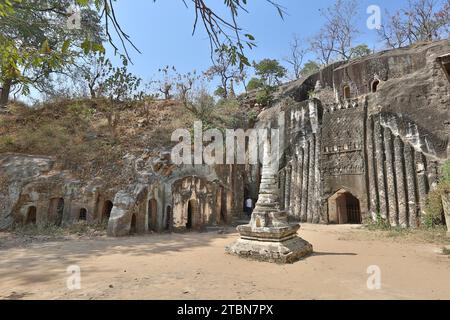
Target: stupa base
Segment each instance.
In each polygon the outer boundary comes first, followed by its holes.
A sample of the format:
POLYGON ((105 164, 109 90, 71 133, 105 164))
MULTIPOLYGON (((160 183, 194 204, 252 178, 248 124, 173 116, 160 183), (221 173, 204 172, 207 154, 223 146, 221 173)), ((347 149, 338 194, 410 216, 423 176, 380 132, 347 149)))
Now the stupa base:
POLYGON ((297 236, 296 232, 300 226, 285 227, 283 228, 260 228, 251 230, 251 226, 241 226, 237 228, 241 234, 241 238, 231 245, 226 248, 227 253, 238 256, 242 258, 265 262, 281 264, 292 264, 312 254, 313 248, 311 244, 303 239, 297 236))

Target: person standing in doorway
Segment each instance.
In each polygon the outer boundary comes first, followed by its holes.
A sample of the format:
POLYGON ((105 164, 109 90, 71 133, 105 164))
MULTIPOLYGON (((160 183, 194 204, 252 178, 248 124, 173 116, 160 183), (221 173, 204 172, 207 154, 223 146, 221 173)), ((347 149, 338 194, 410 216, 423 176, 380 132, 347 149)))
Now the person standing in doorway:
POLYGON ((248 217, 250 218, 252 214, 253 208, 253 201, 249 196, 245 201, 245 211, 248 217))

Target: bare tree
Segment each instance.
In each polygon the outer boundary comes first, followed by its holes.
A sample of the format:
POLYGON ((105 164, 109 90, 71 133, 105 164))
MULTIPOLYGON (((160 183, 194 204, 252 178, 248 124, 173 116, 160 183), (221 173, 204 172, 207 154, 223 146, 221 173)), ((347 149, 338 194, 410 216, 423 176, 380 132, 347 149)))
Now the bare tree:
POLYGON ((103 53, 98 54, 91 54, 86 57, 82 57, 81 62, 83 63, 80 65, 74 65, 74 67, 71 71, 72 77, 75 81, 81 77, 86 83, 90 95, 92 99, 94 99, 103 94, 103 85, 106 78, 112 70, 113 68, 112 64, 109 59, 107 59, 103 53))
POLYGON ((235 64, 232 52, 225 46, 224 46, 216 51, 214 58, 214 65, 208 69, 205 73, 206 77, 211 80, 219 76, 221 84, 220 88, 221 96, 226 99, 234 92, 234 83, 240 83, 245 81, 245 72, 235 64))
POLYGON ((303 67, 303 61, 308 51, 307 49, 303 47, 300 38, 296 35, 294 35, 292 42, 291 40, 290 49, 290 55, 287 57, 283 59, 287 63, 292 66, 293 71, 294 75, 294 79, 300 79, 302 76, 301 72, 303 67))
POLYGON ((450 18, 450 0, 409 0, 407 8, 399 10, 392 15, 386 12, 385 23, 379 31, 379 36, 388 48, 399 48, 405 46, 411 45, 417 42, 426 41, 431 41, 440 39, 449 34, 450 18))
POLYGON ((351 59, 352 55, 353 42, 359 33, 356 27, 356 18, 357 20, 359 5, 357 0, 336 0, 335 4, 328 8, 321 10, 321 15, 325 18, 326 22, 317 35, 310 39, 310 44, 311 48, 316 54, 318 59, 324 64, 328 64, 337 59, 347 60, 351 59))
POLYGON ((185 74, 178 74, 176 83, 176 87, 179 99, 186 106, 188 105, 190 98, 190 94, 193 89, 196 82, 199 78, 195 70, 193 72, 189 72, 185 74))
POLYGON ((172 97, 172 90, 175 89, 174 87, 176 79, 175 80, 176 76, 172 73, 176 72, 176 68, 173 66, 165 66, 165 67, 158 70, 158 72, 162 74, 162 78, 158 81, 155 82, 157 86, 156 90, 163 94, 164 98, 164 100, 170 100, 172 97))

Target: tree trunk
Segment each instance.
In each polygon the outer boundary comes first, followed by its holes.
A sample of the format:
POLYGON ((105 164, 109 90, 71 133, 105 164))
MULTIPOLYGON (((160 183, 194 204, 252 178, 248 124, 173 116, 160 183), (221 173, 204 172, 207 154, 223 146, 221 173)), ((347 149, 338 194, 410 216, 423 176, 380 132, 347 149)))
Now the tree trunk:
POLYGON ((3 86, 1 91, 0 100, 0 107, 4 107, 9 101, 9 97, 11 89, 12 84, 12 80, 10 79, 8 79, 4 81, 3 86))
POLYGON ((229 97, 234 98, 236 97, 234 89, 234 82, 232 78, 230 81, 230 87, 229 94, 228 92, 229 97))
POLYGON ((89 85, 90 95, 91 95, 91 99, 95 99, 96 97, 96 93, 93 85, 91 85, 93 86, 89 85))

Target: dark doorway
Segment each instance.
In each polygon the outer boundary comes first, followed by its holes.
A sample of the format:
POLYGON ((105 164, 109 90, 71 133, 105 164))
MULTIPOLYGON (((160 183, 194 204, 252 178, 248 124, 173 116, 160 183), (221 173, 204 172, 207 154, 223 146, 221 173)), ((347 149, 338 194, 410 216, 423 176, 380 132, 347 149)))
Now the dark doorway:
POLYGON ((380 82, 377 80, 376 80, 372 83, 371 88, 372 93, 376 93, 377 91, 378 86, 380 82))
POLYGON ((105 202, 102 217, 102 222, 108 222, 111 215, 112 210, 114 205, 113 204, 112 202, 108 200, 108 201, 105 202))
POLYGON ((158 205, 156 200, 154 199, 153 199, 149 201, 148 206, 148 230, 154 230, 155 232, 157 225, 157 219, 158 205))
POLYGON ((36 207, 32 206, 28 208, 27 217, 26 215, 26 220, 25 224, 28 225, 36 225, 37 219, 37 211, 36 207))
POLYGON ((344 99, 347 100, 351 98, 351 90, 349 86, 345 86, 344 89, 344 99))
POLYGON ((136 216, 137 215, 133 214, 131 219, 130 234, 136 234, 137 231, 136 227, 137 223, 136 216))
POLYGON ((166 219, 165 230, 169 231, 171 227, 172 215, 172 210, 171 206, 167 206, 166 213, 166 219))
POLYGON ((441 63, 448 80, 450 83, 450 57, 447 57, 447 61, 442 61, 441 63))
POLYGON ((56 205, 56 218, 55 225, 59 227, 62 225, 64 213, 64 199, 62 198, 55 200, 57 204, 56 205))
POLYGON ((192 229, 192 217, 193 213, 192 210, 193 212, 192 204, 193 203, 189 202, 188 207, 188 214, 186 226, 187 229, 192 229))
POLYGON ((350 193, 347 192, 340 195, 336 200, 337 211, 337 215, 339 220, 338 224, 361 224, 362 220, 361 218, 360 201, 350 193))
POLYGON ((224 187, 221 187, 220 196, 220 202, 221 200, 220 207, 220 218, 219 223, 221 223, 226 224, 228 219, 227 218, 227 198, 226 193, 224 187))
POLYGON ((194 226, 194 219, 197 214, 198 207, 197 204, 196 200, 190 200, 188 204, 187 221, 186 225, 186 229, 192 229, 194 226))
POLYGON ((87 219, 87 209, 83 208, 81 210, 80 208, 79 217, 79 221, 86 221, 87 219))

